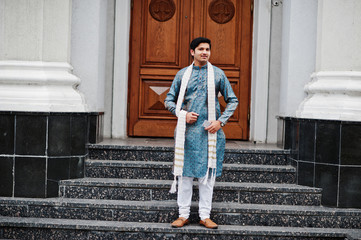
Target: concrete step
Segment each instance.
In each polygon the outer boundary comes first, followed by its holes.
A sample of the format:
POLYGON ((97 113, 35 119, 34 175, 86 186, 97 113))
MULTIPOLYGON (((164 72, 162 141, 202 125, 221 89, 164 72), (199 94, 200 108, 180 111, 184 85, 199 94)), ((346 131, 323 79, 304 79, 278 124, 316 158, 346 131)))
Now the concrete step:
MULTIPOLYGON (((173 162, 174 156, 174 147, 154 146, 124 145, 91 144, 88 147, 90 159, 105 160, 116 160, 139 161, 150 161, 173 162)), ((288 161, 287 157, 291 151, 274 148, 272 149, 259 149, 255 148, 244 149, 240 148, 225 148, 224 163, 256 164, 275 165, 288 165, 288 161)))
MULTIPOLYGON (((168 193, 172 182, 171 180, 118 179, 108 178, 86 178, 82 179, 64 180, 59 182, 60 196, 70 198, 105 199, 138 201, 153 201, 176 200, 176 194, 168 193)), ((321 189, 291 184, 250 183, 216 182, 214 189, 213 202, 230 202, 245 203, 266 204, 289 205, 320 205, 321 195, 321 189)), ((193 196, 194 200, 198 201, 198 191, 194 191, 193 196)), ((194 181, 195 189, 197 189, 198 182, 194 181)))
MULTIPOLYGON (((178 217, 176 201, 165 201, 160 204, 158 201, 133 201, 111 200, 81 199, 62 198, 42 199, 14 198, 0 198, 0 216, 23 217, 52 218, 95 220, 143 222, 170 223, 178 217)), ((361 209, 349 209, 331 208, 316 206, 301 206, 279 205, 224 203, 215 202, 213 205, 211 218, 221 225, 237 225, 297 227, 332 228, 338 228, 361 229, 361 209)), ((190 221, 194 222, 198 222, 198 202, 192 202, 190 221)))
POLYGON ((352 229, 306 228, 280 227, 237 226, 227 225, 221 225, 218 229, 214 230, 207 229, 195 223, 189 225, 182 228, 171 228, 169 223, 150 223, 106 221, 61 219, 43 218, 0 217, 0 238, 13 239, 75 239, 79 240, 88 239, 183 239, 233 239, 252 240, 257 239, 261 240, 266 239, 270 240, 281 239, 311 239, 315 240, 328 239, 346 239, 350 240, 361 239, 361 231, 352 229))
MULTIPOLYGON (((114 178, 137 179, 151 179, 168 180, 173 178, 172 171, 172 162, 137 161, 91 160, 86 160, 85 165, 86 165, 85 176, 93 178, 114 178)), ((291 166, 263 165, 237 164, 224 164, 223 167, 222 176, 216 180, 222 182, 246 182, 269 183, 295 183, 295 169, 291 166)))

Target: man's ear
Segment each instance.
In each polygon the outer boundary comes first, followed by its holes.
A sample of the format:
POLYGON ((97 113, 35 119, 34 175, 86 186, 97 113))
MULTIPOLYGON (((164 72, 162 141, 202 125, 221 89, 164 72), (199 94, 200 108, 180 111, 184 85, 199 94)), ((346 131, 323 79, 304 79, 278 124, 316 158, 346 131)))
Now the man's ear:
POLYGON ((190 52, 193 57, 195 53, 193 49, 191 49, 190 52))

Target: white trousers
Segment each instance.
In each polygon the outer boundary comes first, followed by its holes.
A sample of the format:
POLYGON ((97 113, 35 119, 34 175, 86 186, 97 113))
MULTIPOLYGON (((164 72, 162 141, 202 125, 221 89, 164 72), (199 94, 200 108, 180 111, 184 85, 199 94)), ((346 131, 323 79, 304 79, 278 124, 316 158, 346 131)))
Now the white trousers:
MULTIPOLYGON (((189 219, 192 196, 193 188, 193 177, 186 177, 184 177, 177 179, 183 183, 178 182, 178 186, 182 185, 178 190, 177 202, 179 209, 179 217, 183 217, 189 219)), ((212 205, 213 187, 212 183, 211 178, 208 178, 207 184, 202 184, 200 179, 198 179, 199 191, 199 216, 201 220, 208 218, 210 218, 210 214, 212 205)))

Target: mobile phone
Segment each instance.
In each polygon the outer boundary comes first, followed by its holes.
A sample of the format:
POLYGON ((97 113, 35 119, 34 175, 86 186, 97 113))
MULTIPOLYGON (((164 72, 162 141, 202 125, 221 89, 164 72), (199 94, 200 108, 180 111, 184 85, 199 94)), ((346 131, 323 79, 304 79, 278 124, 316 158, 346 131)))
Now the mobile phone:
POLYGON ((206 128, 207 127, 211 125, 211 122, 207 120, 204 121, 202 126, 206 128))

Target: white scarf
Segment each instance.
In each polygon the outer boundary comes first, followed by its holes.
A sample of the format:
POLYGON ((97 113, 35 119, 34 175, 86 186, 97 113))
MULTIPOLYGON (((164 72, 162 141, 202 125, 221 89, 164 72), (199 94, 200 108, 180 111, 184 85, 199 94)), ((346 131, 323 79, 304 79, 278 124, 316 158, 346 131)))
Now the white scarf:
MULTIPOLYGON (((182 78, 181 86, 178 97, 176 108, 176 115, 178 119, 176 130, 175 149, 174 170, 173 168, 174 180, 170 192, 174 193, 176 192, 177 176, 181 178, 183 173, 184 159, 184 146, 185 140, 186 120, 186 116, 187 112, 181 109, 187 85, 191 75, 194 63, 192 63, 186 70, 182 78)), ((217 137, 217 133, 212 134, 208 131, 208 159, 207 172, 205 176, 201 179, 202 184, 206 184, 208 179, 209 170, 212 170, 212 184, 214 184, 216 175, 216 168, 217 160, 216 151, 217 137)), ((208 121, 216 120, 215 97, 215 91, 214 70, 212 64, 208 62, 207 65, 207 80, 208 102, 208 121)))

